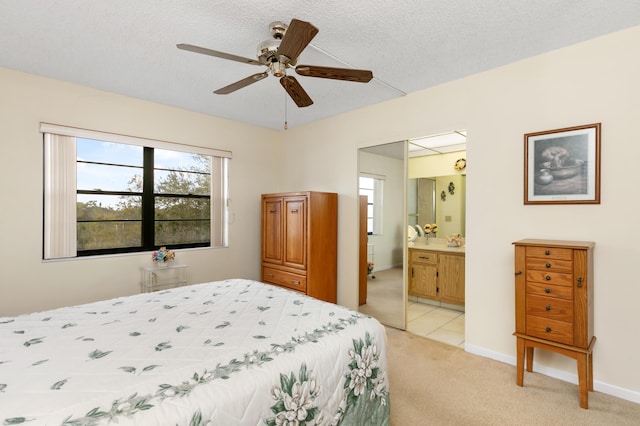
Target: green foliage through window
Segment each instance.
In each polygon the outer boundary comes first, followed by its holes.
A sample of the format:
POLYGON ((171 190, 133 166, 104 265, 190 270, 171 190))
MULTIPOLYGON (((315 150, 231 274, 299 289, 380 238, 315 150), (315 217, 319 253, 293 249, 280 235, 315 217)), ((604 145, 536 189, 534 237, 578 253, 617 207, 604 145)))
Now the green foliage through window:
POLYGON ((211 239, 211 193, 212 165, 211 156, 149 147, 133 146, 97 140, 77 138, 77 255, 89 255, 117 251, 135 251, 150 250, 163 245, 169 245, 173 248, 201 246, 209 246, 211 239))

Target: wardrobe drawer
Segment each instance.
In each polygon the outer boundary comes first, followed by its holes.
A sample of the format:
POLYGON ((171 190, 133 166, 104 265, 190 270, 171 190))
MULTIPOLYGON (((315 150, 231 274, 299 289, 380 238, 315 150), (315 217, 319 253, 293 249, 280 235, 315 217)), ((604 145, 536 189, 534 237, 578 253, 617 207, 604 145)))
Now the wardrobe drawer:
POLYGON ((271 283, 306 293, 306 276, 300 275, 271 268, 263 267, 262 277, 264 282, 271 283))
POLYGON ((546 283, 528 282, 526 285, 526 289, 527 295, 549 296, 569 300, 573 300, 573 288, 570 286, 561 286, 548 284, 546 283))
POLYGON ((569 322, 573 322, 573 301, 551 297, 528 295, 526 303, 526 314, 560 321, 569 322))
POLYGON ((573 278, 573 274, 566 274, 543 271, 527 270, 526 274, 526 278, 527 282, 531 282, 546 283, 555 285, 570 286, 572 285, 573 278))
POLYGON ((539 247, 527 246, 526 249, 526 257, 548 258, 552 259, 561 260, 573 260, 573 249, 569 248, 547 247, 539 247))
POLYGON ((573 345, 573 324, 561 321, 553 320, 530 315, 526 315, 526 334, 535 337, 569 345, 573 345))
POLYGON ((527 269, 532 270, 539 270, 551 272, 562 273, 573 273, 573 261, 569 260, 546 259, 538 258, 526 258, 526 265, 527 269))

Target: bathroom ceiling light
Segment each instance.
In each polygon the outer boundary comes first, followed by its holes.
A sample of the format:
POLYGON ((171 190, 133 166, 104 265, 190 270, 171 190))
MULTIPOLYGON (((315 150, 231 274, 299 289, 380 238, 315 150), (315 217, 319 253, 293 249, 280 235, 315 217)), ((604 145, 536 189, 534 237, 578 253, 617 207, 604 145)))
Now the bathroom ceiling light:
POLYGON ((460 151, 466 150, 466 131, 456 131, 422 138, 410 139, 409 142, 409 155, 412 156, 432 155, 436 154, 460 151))

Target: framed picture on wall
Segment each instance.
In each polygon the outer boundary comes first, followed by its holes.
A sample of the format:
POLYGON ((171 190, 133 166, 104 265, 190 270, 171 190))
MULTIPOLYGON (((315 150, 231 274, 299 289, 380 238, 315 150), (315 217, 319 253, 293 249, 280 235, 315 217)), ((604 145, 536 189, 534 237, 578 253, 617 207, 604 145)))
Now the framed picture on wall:
POLYGON ((600 137, 601 123, 524 134, 525 149, 524 174, 524 204, 600 204, 600 137))

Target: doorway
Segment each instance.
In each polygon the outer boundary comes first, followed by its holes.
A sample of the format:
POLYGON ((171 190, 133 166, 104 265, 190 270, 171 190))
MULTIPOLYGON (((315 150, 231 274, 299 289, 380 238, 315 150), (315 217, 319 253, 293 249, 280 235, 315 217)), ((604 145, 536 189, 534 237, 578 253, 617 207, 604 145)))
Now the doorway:
MULTIPOLYGON (((422 269, 419 263, 415 266, 421 271, 436 274, 436 278, 427 280, 433 282, 438 293, 434 294, 424 294, 416 289, 411 293, 413 287, 410 282, 407 310, 407 330, 415 334, 455 346, 464 347, 465 335, 464 290, 464 247, 460 248, 460 252, 455 254, 455 260, 440 249, 447 246, 447 238, 459 233, 463 242, 466 232, 466 131, 458 131, 409 141, 408 178, 408 213, 409 225, 414 225, 417 232, 423 233, 408 245, 415 253, 437 253, 438 260, 432 268, 422 269), (451 293, 444 289, 453 284, 462 288, 462 294, 456 294, 453 301, 451 293), (437 232, 425 233, 425 228, 437 229, 437 232)), ((421 285, 426 282, 420 279, 415 285, 421 285)))

